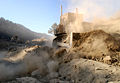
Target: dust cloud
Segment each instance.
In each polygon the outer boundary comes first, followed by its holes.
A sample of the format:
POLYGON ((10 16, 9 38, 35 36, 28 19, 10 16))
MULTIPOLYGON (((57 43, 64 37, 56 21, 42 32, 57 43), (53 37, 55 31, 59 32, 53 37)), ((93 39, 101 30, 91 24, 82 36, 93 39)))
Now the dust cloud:
POLYGON ((105 32, 112 33, 119 33, 120 31, 120 22, 119 24, 120 20, 120 8, 118 7, 117 7, 119 2, 118 0, 114 1, 115 0, 62 0, 62 1, 67 3, 67 8, 65 10, 68 12, 74 12, 75 14, 75 9, 78 8, 78 12, 79 14, 83 14, 83 19, 84 17, 83 21, 80 21, 79 16, 77 19, 76 16, 74 21, 69 23, 67 26, 66 30, 68 33, 71 32, 85 32, 94 30, 99 29, 101 29, 105 31, 105 32))
POLYGON ((51 57, 50 57, 52 54, 53 53, 52 48, 46 47, 38 47, 34 46, 34 47, 29 48, 21 50, 19 53, 15 53, 18 55, 13 55, 9 57, 1 59, 0 62, 0 81, 9 80, 17 77, 24 76, 30 73, 32 74, 30 75, 34 75, 38 74, 42 76, 45 76, 51 74, 52 72, 56 72, 58 68, 58 62, 51 59, 51 57), (52 53, 49 52, 51 51, 52 53), (23 57, 21 58, 18 57, 23 57), (24 50, 24 52, 22 51, 24 50))
POLYGON ((77 8, 80 10, 78 12, 83 14, 85 18, 85 20, 92 20, 96 18, 107 18, 111 16, 116 12, 119 11, 119 7, 117 8, 115 8, 115 4, 117 7, 118 4, 116 3, 119 3, 119 0, 113 1, 115 0, 66 0, 66 1, 68 5, 66 9, 68 11, 74 12, 76 7, 77 8))

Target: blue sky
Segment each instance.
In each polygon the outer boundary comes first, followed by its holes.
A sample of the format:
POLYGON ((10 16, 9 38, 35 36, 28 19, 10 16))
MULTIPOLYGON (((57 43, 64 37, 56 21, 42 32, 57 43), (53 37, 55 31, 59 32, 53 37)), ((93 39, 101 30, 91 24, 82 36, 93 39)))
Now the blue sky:
POLYGON ((49 28, 50 28, 52 24, 56 22, 59 23, 60 11, 60 7, 61 1, 57 0, 0 0, 0 17, 4 17, 4 18, 12 21, 23 25, 30 29, 30 30, 43 33, 47 33, 49 28))
POLYGON ((85 9, 87 12, 87 14, 91 14, 89 15, 94 16, 95 11, 100 9, 100 11, 96 11, 100 14, 104 14, 103 13, 111 15, 116 12, 119 11, 120 7, 120 0, 0 0, 0 17, 4 17, 6 19, 13 21, 13 22, 21 24, 25 26, 31 30, 36 32, 47 33, 49 28, 50 28, 52 24, 56 22, 59 23, 60 13, 60 5, 63 4, 64 12, 67 12, 67 9, 69 12, 69 9, 75 9, 77 6, 79 9, 80 10, 85 9), (103 9, 104 11, 101 10, 103 9), (92 11, 89 11, 90 10, 92 11))

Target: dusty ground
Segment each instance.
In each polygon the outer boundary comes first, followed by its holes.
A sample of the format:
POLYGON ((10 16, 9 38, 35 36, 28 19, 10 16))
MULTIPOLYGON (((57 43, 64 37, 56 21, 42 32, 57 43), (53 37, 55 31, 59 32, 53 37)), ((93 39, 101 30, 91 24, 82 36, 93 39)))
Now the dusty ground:
POLYGON ((4 51, 0 52, 1 56, 0 63, 0 79, 1 83, 120 83, 120 56, 119 41, 115 38, 109 34, 101 30, 97 30, 91 32, 79 34, 79 36, 74 36, 76 37, 74 41, 73 48, 69 49, 69 50, 65 48, 55 49, 51 47, 45 46, 26 46, 19 47, 15 50, 8 51, 4 51))
POLYGON ((64 64, 62 64, 59 70, 60 75, 65 79, 63 80, 73 81, 75 83, 101 83, 116 82, 114 81, 120 82, 120 69, 119 67, 115 67, 110 65, 98 62, 90 60, 84 59, 80 58, 82 59, 74 59, 68 63, 64 64))

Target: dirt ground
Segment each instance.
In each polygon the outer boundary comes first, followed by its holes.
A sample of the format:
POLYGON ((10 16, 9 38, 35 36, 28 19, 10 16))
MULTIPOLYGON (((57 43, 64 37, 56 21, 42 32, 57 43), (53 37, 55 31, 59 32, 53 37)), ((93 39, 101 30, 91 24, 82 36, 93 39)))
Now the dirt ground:
POLYGON ((56 49, 51 47, 45 46, 41 46, 35 45, 37 46, 20 47, 15 50, 10 51, 6 52, 0 52, 6 55, 6 56, 0 58, 0 79, 1 83, 120 83, 120 45, 118 40, 111 35, 101 30, 97 30, 89 32, 78 34, 74 34, 73 37, 73 48, 69 49, 63 48, 56 49))

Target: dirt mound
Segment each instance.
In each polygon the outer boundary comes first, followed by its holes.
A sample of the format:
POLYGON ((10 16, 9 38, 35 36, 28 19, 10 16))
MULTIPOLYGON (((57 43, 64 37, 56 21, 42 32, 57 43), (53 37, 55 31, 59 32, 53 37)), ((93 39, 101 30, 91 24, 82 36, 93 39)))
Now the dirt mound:
POLYGON ((120 57, 118 52, 120 51, 120 44, 114 37, 107 33, 101 30, 94 30, 94 31, 83 33, 73 33, 73 49, 72 47, 69 53, 70 54, 67 54, 65 58, 66 58, 66 60, 76 59, 81 57, 85 58, 90 59, 101 61, 107 60, 109 61, 108 63, 110 64, 114 62, 117 62, 118 61, 118 57, 120 57), (108 59, 103 59, 107 57, 106 56, 110 56, 108 57, 106 58, 108 59))
POLYGON ((78 46, 84 47, 86 46, 81 46, 82 43, 83 44, 84 43, 94 45, 94 43, 96 43, 98 47, 101 43, 100 40, 104 42, 102 43, 105 43, 107 48, 110 50, 115 50, 119 49, 119 42, 115 41, 117 40, 109 34, 101 30, 94 30, 94 31, 83 33, 79 33, 75 34, 77 33, 73 34, 73 47, 80 47, 78 46), (96 41, 99 40, 98 42, 96 41))

